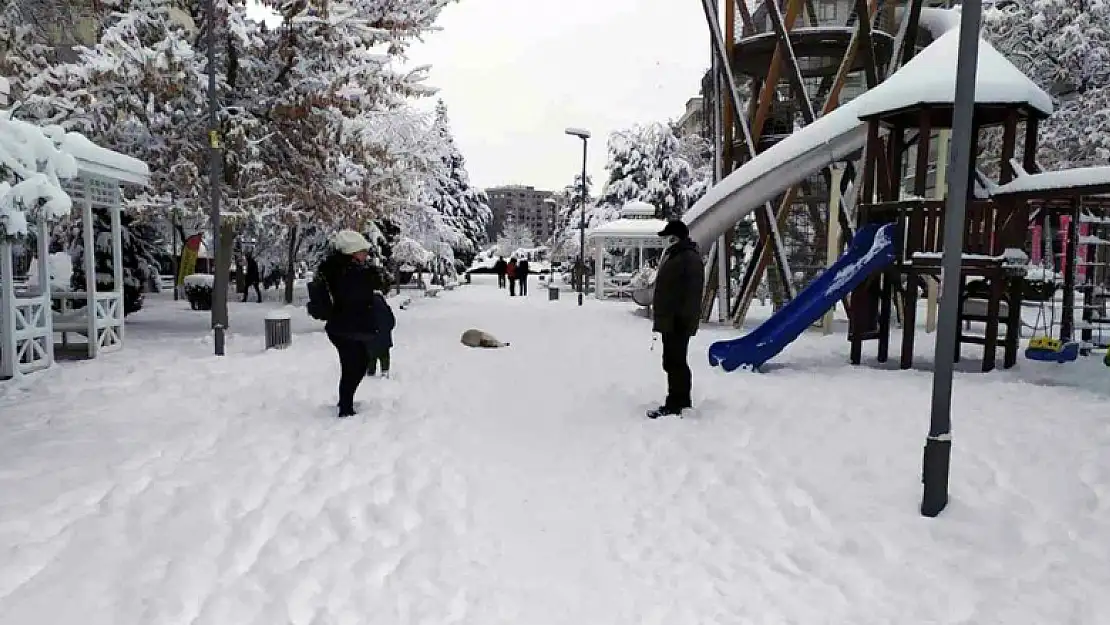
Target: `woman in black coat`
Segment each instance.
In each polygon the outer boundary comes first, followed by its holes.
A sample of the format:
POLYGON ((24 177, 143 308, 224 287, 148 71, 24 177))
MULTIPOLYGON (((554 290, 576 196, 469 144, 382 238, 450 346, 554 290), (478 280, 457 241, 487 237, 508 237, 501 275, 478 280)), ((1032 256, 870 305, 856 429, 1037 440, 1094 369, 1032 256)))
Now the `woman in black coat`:
POLYGON ((362 235, 352 230, 344 230, 336 234, 333 243, 334 251, 323 262, 314 278, 310 290, 310 312, 314 317, 326 319, 325 329, 328 337, 337 350, 341 367, 339 387, 338 417, 346 417, 354 414, 354 394, 368 370, 370 349, 377 337, 378 330, 373 311, 375 292, 384 288, 384 281, 379 270, 366 262, 370 246, 362 235))

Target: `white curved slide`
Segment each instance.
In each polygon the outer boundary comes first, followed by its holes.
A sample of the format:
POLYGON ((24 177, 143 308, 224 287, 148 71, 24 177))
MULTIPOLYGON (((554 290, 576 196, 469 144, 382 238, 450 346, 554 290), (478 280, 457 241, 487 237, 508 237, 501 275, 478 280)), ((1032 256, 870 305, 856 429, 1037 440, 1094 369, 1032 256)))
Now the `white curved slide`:
POLYGON ((766 202, 773 201, 786 190, 834 163, 841 161, 862 148, 866 141, 866 128, 854 110, 853 101, 836 109, 793 133, 746 163, 709 190, 683 217, 690 230, 690 236, 704 252, 720 236, 766 202))

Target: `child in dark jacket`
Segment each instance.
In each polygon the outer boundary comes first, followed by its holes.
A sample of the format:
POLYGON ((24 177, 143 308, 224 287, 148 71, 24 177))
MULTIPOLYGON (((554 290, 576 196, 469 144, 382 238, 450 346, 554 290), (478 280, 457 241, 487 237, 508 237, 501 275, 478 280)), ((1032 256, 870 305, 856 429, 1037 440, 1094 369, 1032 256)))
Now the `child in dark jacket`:
POLYGON ((390 369, 390 350, 393 345, 392 338, 392 332, 396 323, 394 313, 381 292, 375 291, 373 298, 371 309, 377 332, 368 344, 369 360, 367 376, 375 376, 380 362, 382 377, 388 378, 390 369))

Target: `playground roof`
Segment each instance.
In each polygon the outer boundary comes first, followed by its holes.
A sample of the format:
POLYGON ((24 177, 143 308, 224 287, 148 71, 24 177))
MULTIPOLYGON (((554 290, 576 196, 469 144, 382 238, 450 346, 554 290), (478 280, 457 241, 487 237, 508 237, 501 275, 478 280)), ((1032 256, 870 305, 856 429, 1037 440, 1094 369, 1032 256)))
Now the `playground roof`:
MULTIPOLYGON (((889 78, 857 98, 853 103, 860 118, 884 117, 909 109, 932 105, 942 108, 949 108, 954 104, 959 37, 959 29, 952 29, 941 35, 889 78)), ((1034 83, 988 43, 979 39, 976 81, 976 104, 981 106, 1024 105, 1031 114, 1041 117, 1049 116, 1053 110, 1052 98, 1034 83)))
POLYGON ((991 198, 1034 199, 1077 198, 1088 196, 1110 193, 1110 166, 1076 168, 1023 175, 1006 184, 992 189, 991 198))

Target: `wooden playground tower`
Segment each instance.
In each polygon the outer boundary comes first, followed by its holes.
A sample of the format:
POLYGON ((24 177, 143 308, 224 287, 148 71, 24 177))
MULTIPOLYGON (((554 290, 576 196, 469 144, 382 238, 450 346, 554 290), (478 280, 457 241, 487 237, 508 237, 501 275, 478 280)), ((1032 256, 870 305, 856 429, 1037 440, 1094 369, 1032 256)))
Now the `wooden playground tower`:
MULTIPOLYGON (((781 194, 776 210, 755 211, 758 241, 742 276, 740 293, 720 297, 729 282, 717 276, 723 264, 717 256, 733 252, 728 238, 714 246, 703 311, 707 320, 714 298, 729 302, 728 315, 736 326, 742 325, 757 286, 771 265, 774 281, 786 298, 794 296, 793 276, 807 280, 836 259, 852 238, 852 214, 856 225, 894 222, 899 235, 895 264, 865 281, 842 304, 849 313, 852 363, 861 362, 863 341, 877 339, 880 363, 888 359, 892 309, 900 310, 904 328, 900 367, 912 367, 917 302, 922 286, 939 282, 947 148, 951 125, 951 105, 932 105, 881 113, 869 118, 866 148, 781 194), (812 226, 808 231, 792 228, 787 250, 781 228, 805 220, 812 226), (791 263, 809 255, 806 270, 792 272, 791 263), (907 189, 905 171, 914 172, 907 189)), ((883 80, 911 60, 924 43, 919 22, 926 0, 895 2, 880 0, 765 0, 752 12, 744 1, 725 0, 724 41, 733 42, 726 70, 749 86, 748 110, 736 116, 736 97, 716 99, 723 109, 714 132, 721 147, 722 177, 802 125, 814 122, 817 103, 823 115, 883 80), (743 29, 739 38, 734 31, 738 20, 743 29)), ((961 287, 961 321, 976 321, 986 325, 983 335, 959 334, 957 343, 976 343, 984 346, 983 371, 994 369, 997 347, 1004 347, 1004 367, 1015 365, 1020 337, 1024 271, 1013 266, 1006 257, 1009 250, 1026 250, 1032 197, 1026 195, 973 200, 968 207, 961 284, 978 277, 986 292, 964 301, 969 292, 961 287)), ((1003 135, 999 186, 1015 178, 1014 159, 1019 128, 1024 128, 1023 173, 1036 171, 1037 122, 1045 113, 1023 106, 980 106, 976 108, 976 137, 983 129, 1001 125, 1003 135)), ((722 84, 709 85, 722 93, 722 84)))
MULTIPOLYGON (((911 0, 907 3, 880 0, 763 0, 752 10, 745 0, 718 0, 724 3, 723 39, 730 55, 707 79, 709 90, 718 95, 703 100, 720 103, 720 115, 709 115, 715 142, 719 143, 722 178, 800 127, 831 111, 864 90, 873 87, 913 56, 918 47, 918 20, 926 0, 911 0), (737 112, 738 94, 726 94, 731 82, 750 93, 745 110, 737 112), (733 77, 730 81, 721 75, 727 71, 733 77)), ((774 208, 769 205, 754 212, 758 234, 752 256, 743 271, 739 293, 728 293, 728 281, 719 279, 720 266, 731 266, 732 257, 722 262, 718 254, 732 255, 733 239, 728 235, 711 252, 710 270, 703 304, 704 318, 708 320, 715 297, 728 302, 728 316, 739 328, 761 281, 770 268, 776 299, 794 297, 796 272, 806 281, 824 269, 828 254, 840 254, 852 237, 850 199, 842 195, 857 178, 857 165, 851 161, 831 167, 793 187, 779 197, 774 208), (830 213, 834 221, 832 242, 828 240, 830 213)), ((708 17, 712 0, 703 0, 708 17)), ((710 19, 710 28, 719 27, 710 19)))

